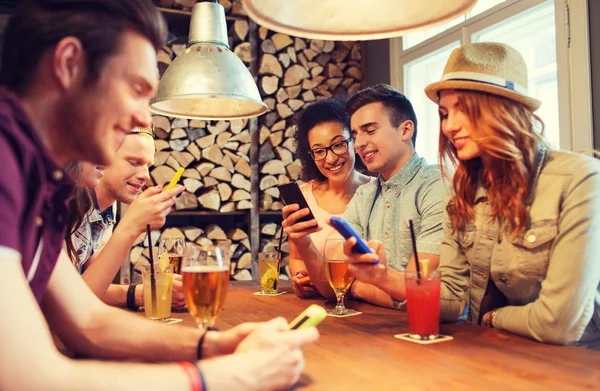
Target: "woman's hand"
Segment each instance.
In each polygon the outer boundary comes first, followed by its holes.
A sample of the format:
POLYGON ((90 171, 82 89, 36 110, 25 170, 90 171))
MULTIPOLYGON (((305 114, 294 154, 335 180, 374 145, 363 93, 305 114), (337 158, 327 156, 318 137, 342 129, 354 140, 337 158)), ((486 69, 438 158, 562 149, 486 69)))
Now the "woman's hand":
POLYGON ((284 207, 282 211, 283 221, 282 226, 290 241, 300 242, 305 239, 311 234, 320 231, 324 228, 319 225, 316 219, 304 222, 298 222, 299 219, 310 214, 310 210, 306 208, 299 210, 299 204, 292 204, 284 207))
POLYGON ((317 298, 322 297, 318 291, 313 285, 306 269, 302 269, 297 272, 291 279, 293 288, 295 293, 297 297, 302 298, 317 298))

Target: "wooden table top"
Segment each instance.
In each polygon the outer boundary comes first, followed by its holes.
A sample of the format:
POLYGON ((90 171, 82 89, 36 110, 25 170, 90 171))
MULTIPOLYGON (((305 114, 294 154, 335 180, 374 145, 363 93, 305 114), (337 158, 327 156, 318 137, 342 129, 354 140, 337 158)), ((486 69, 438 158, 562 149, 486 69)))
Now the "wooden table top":
MULTIPOLYGON (((363 312, 361 315, 343 318, 327 317, 318 327, 322 337, 317 343, 304 348, 306 367, 296 389, 303 390, 482 390, 558 390, 600 390, 600 352, 580 348, 547 345, 506 333, 469 324, 442 324, 439 329, 442 334, 454 336, 454 340, 430 345, 421 345, 393 338, 393 335, 408 332, 407 313, 374 306, 360 302, 349 302, 347 306, 363 312)), ((265 321, 280 315, 291 321, 310 304, 317 303, 331 309, 335 303, 300 299, 294 295, 289 282, 282 282, 281 289, 288 293, 277 296, 261 296, 252 294, 260 289, 256 282, 231 282, 223 310, 216 325, 223 330, 246 321, 265 321)), ((186 313, 173 313, 172 317, 184 319, 183 325, 195 326, 193 319, 186 313)))

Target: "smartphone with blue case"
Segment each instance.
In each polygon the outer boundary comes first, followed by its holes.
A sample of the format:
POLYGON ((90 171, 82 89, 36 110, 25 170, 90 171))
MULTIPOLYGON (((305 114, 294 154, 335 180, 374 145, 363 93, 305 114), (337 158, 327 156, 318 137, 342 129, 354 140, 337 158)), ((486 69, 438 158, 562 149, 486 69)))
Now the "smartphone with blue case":
MULTIPOLYGON (((334 216, 330 218, 331 225, 346 239, 352 237, 356 238, 357 242, 352 249, 355 253, 362 254, 373 253, 370 249, 366 243, 356 232, 345 220, 339 217, 334 216)), ((373 264, 379 263, 379 260, 376 260, 373 264)))

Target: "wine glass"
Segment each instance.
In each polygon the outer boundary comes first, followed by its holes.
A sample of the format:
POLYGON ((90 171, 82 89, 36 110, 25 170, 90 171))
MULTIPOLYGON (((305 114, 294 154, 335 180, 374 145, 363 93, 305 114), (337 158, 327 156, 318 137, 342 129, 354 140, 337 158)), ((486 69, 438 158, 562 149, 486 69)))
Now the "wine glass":
POLYGON ((168 258, 168 263, 173 266, 173 274, 181 274, 181 269, 185 246, 185 239, 180 237, 164 237, 160 239, 158 251, 159 259, 159 263, 162 257, 163 259, 163 254, 167 254, 168 258))
POLYGON ((229 284, 230 265, 229 244, 224 240, 207 249, 202 249, 196 246, 185 248, 182 267, 183 289, 185 300, 189 311, 200 329, 211 327, 215 324, 217 317, 221 310, 226 297, 229 284))
POLYGON ((324 266, 327 279, 330 285, 336 294, 337 304, 334 309, 327 311, 328 314, 335 315, 349 315, 358 312, 351 309, 346 308, 344 304, 344 296, 354 280, 354 278, 348 270, 348 265, 345 261, 347 257, 342 250, 346 239, 340 238, 331 238, 326 240, 324 251, 324 266))

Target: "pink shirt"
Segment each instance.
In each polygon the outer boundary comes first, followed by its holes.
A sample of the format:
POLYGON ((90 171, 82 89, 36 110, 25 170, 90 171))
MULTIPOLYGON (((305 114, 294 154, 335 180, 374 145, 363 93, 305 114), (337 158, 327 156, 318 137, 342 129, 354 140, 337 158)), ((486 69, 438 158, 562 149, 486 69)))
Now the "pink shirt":
POLYGON ((319 206, 313 192, 313 181, 311 181, 300 185, 300 189, 306 200, 315 218, 323 228, 321 231, 311 234, 310 237, 313 243, 322 255, 324 252, 325 241, 331 237, 337 237, 341 238, 340 234, 325 221, 332 216, 337 216, 342 217, 344 213, 335 215, 329 213, 319 206))

